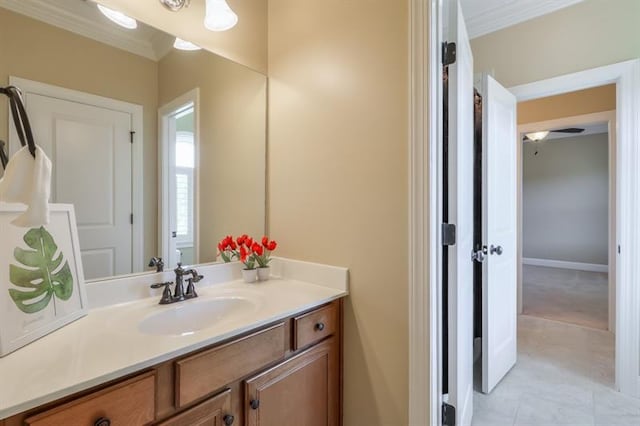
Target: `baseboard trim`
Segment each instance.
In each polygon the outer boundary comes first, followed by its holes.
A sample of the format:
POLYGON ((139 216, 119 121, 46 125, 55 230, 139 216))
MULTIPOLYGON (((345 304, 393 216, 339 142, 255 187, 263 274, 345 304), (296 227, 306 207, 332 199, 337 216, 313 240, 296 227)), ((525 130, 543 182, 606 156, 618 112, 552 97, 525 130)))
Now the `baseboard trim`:
POLYGON ((608 265, 564 261, 545 259, 527 258, 523 258, 523 264, 527 265, 566 269, 577 270, 592 272, 597 272, 608 273, 608 265))

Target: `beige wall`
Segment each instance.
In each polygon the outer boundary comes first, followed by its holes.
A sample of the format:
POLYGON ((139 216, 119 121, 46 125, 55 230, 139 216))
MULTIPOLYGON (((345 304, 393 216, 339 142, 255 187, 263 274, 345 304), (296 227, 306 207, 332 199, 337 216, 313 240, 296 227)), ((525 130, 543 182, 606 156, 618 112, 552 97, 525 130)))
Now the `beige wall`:
POLYGON ((214 32, 204 29, 204 8, 205 0, 191 0, 191 5, 177 13, 172 12, 166 9, 156 0, 97 0, 97 2, 112 7, 146 23, 199 45, 217 54, 263 73, 267 72, 267 0, 226 0, 239 17, 238 24, 230 30, 222 32, 214 32))
MULTIPOLYGON (((156 141, 157 89, 158 79, 156 62, 132 54, 0 8, 0 85, 7 85, 10 75, 142 105, 144 109, 144 166, 145 258, 156 254, 157 236, 156 208, 157 204, 156 171, 157 158, 156 141)), ((8 103, 0 98, 0 139, 7 140, 8 124, 8 103)))
POLYGON ((349 267, 351 295, 345 304, 344 421, 345 426, 405 425, 408 421, 408 152, 408 60, 409 2, 405 0, 269 0, 269 51, 270 101, 269 106, 270 232, 280 242, 279 255, 349 267))
POLYGON ((215 261, 218 241, 226 234, 240 235, 246 233, 260 239, 265 229, 266 89, 266 77, 250 69, 205 51, 195 52, 173 51, 159 62, 159 101, 162 106, 195 88, 200 88, 199 203, 198 211, 200 216, 199 238, 200 252, 199 263, 215 261))
POLYGON ((581 3, 521 24, 472 40, 472 46, 476 72, 493 72, 497 80, 507 87, 526 83, 632 59, 640 57, 640 26, 638 22, 640 15, 640 1, 634 0, 586 0, 581 3))
POLYGON ((611 111, 616 109, 616 85, 612 84, 604 86, 547 97, 519 103, 517 112, 518 118, 518 124, 532 123, 607 111, 611 111))

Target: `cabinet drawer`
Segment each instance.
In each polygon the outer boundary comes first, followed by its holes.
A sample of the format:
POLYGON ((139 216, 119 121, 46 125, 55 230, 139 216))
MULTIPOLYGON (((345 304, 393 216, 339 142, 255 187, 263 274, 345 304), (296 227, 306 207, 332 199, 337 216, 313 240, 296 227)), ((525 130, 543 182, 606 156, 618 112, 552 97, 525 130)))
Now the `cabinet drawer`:
POLYGON ((285 327, 283 322, 274 326, 226 344, 189 357, 176 362, 176 404, 178 408, 183 407, 222 388, 247 375, 283 358, 285 354, 285 327))
POLYGON ((124 425, 129 426, 147 425, 155 420, 155 373, 151 372, 109 387, 29 418, 24 421, 27 426, 50 426, 54 425, 77 426, 95 425, 98 419, 102 418, 109 421, 112 426, 124 425))
POLYGON ((336 303, 331 304, 294 318, 294 351, 319 341, 335 333, 338 322, 338 312, 336 303))
POLYGON ((231 390, 227 390, 201 403, 170 419, 158 424, 158 426, 215 426, 230 423, 234 423, 234 416, 230 413, 231 407, 231 390))

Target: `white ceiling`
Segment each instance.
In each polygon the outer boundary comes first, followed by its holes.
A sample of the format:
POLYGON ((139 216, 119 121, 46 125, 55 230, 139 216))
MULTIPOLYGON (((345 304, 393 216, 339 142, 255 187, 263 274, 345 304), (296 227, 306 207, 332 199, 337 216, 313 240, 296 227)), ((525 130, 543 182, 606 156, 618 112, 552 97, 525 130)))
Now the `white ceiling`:
POLYGON ((137 29, 133 30, 124 29, 110 21, 99 12, 93 1, 81 0, 0 0, 0 7, 19 13, 49 24, 101 42, 153 60, 159 60, 171 50, 174 38, 159 30, 139 22, 137 29))
POLYGON ((475 38, 522 22, 547 14, 583 1, 584 0, 460 0, 468 32, 470 38, 475 38))

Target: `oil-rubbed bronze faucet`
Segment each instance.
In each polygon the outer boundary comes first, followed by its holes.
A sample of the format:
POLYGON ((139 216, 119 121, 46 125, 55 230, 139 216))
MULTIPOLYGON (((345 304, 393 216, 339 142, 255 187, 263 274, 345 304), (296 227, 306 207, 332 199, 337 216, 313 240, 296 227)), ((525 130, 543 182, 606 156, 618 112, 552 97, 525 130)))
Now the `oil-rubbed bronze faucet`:
POLYGON ((176 276, 174 292, 172 295, 170 286, 175 283, 171 282, 165 282, 151 285, 151 288, 155 289, 164 287, 163 293, 159 304, 170 304, 198 297, 194 284, 205 278, 194 269, 184 269, 181 263, 178 263, 177 267, 174 271, 176 276), (192 277, 186 279, 187 283, 187 287, 185 292, 184 285, 185 276, 190 276, 192 277))

